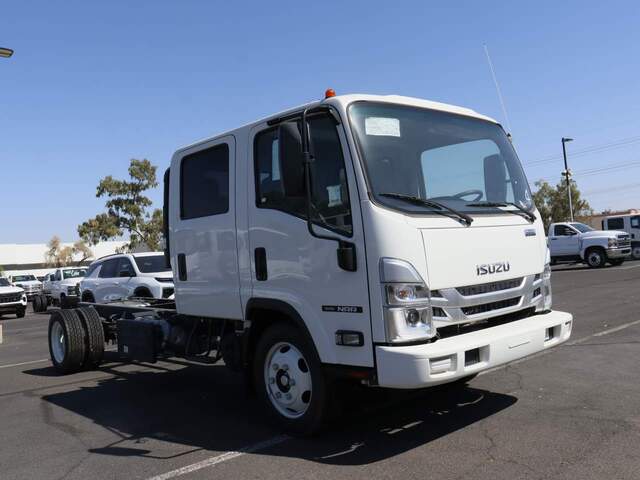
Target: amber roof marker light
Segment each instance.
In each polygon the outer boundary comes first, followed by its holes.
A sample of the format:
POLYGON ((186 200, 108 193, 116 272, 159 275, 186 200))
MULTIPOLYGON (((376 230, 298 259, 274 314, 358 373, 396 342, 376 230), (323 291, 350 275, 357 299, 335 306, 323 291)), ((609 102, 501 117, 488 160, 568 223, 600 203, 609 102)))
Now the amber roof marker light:
POLYGON ((0 47, 0 57, 3 57, 8 58, 12 56, 14 52, 12 49, 0 47))
POLYGON ((325 91, 325 99, 333 97, 337 96, 336 95, 336 93, 334 89, 330 88, 325 91))

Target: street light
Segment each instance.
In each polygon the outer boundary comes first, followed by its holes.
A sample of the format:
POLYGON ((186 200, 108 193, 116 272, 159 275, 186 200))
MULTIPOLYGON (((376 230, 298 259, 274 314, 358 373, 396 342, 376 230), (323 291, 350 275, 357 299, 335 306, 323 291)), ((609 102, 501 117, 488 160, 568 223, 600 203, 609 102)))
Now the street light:
POLYGON ((574 140, 572 138, 562 137, 561 141, 562 141, 563 154, 564 160, 564 165, 565 169, 563 173, 565 177, 567 190, 568 194, 568 200, 570 215, 570 221, 573 222, 574 220, 572 204, 571 191, 570 176, 570 172, 568 168, 566 150, 565 144, 574 140))
POLYGON ((13 50, 12 49, 0 47, 0 57, 10 58, 13 54, 13 50))

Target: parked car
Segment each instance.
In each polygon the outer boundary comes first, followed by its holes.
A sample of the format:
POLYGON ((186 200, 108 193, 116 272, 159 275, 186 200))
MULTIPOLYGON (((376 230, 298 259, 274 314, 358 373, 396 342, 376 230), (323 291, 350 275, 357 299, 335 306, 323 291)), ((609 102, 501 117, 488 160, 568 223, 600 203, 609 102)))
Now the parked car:
POLYGON ((14 286, 22 288, 27 296, 28 300, 37 295, 41 295, 43 288, 43 284, 32 274, 15 274, 8 277, 9 282, 13 284, 14 286))
POLYGON ((627 232, 631 238, 632 257, 637 260, 640 259, 640 214, 625 214, 623 215, 619 215, 607 217, 602 220, 602 230, 615 230, 627 232))
POLYGON ((117 254, 101 258, 91 264, 80 284, 80 294, 83 302, 98 303, 106 303, 133 297, 167 299, 174 293, 173 275, 170 268, 166 266, 163 252, 144 252, 146 253, 117 254))
POLYGON ((23 288, 17 287, 11 284, 11 282, 6 278, 0 277, 0 316, 9 313, 14 314, 19 318, 24 318, 27 304, 27 297, 23 288))
POLYGON ((622 264, 631 254, 630 235, 623 231, 603 231, 595 230, 590 226, 576 222, 564 222, 562 223, 552 223, 549 228, 548 242, 551 255, 551 263, 566 262, 583 262, 593 268, 603 267, 607 262, 615 266, 622 264))

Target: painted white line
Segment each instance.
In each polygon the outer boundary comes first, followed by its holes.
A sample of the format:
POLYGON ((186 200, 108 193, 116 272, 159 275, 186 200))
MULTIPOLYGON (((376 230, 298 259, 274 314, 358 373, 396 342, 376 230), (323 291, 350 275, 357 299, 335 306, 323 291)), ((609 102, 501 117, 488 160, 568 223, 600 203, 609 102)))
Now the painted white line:
POLYGON ((49 361, 48 357, 47 359, 36 360, 18 363, 5 365, 0 365, 0 369, 7 368, 15 367, 32 364, 44 362, 49 361))
POLYGON ((281 443, 289 439, 289 436, 283 435, 246 447, 242 448, 236 451, 230 451, 217 456, 211 457, 202 461, 171 471, 150 478, 147 480, 167 480, 173 478, 216 465, 221 463, 244 455, 250 453, 254 453, 281 443))
MULTIPOLYGON (((636 268, 640 267, 640 264, 636 264, 632 265, 622 267, 622 266, 612 270, 627 270, 636 268)), ((610 271, 612 269, 610 269, 606 271, 610 271)))
MULTIPOLYGON (((582 338, 568 342, 559 346, 570 346, 584 343, 593 338, 606 335, 623 330, 635 325, 640 324, 640 319, 625 324, 592 334, 582 338)), ((555 351, 555 348, 551 348, 539 352, 521 359, 480 372, 479 375, 495 372, 517 364, 522 363, 555 351)))

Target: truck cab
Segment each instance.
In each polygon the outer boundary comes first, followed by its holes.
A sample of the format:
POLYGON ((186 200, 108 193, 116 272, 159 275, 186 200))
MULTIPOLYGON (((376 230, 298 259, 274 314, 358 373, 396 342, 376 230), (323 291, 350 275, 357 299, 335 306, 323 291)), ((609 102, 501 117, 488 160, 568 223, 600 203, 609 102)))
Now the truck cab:
POLYGON ((421 388, 471 377, 481 371, 561 343, 570 338, 572 315, 551 311, 550 260, 542 224, 522 168, 507 134, 496 121, 465 108, 399 96, 346 95, 332 96, 177 150, 165 179, 165 225, 169 241, 167 255, 174 268, 176 311, 186 315, 232 319, 247 333, 243 362, 250 366, 257 388, 275 412, 292 424, 308 415, 314 380, 308 369, 310 364, 333 367, 373 385, 397 388, 421 388), (309 387, 290 391, 290 379, 309 387))
POLYGON ((559 222, 550 224, 548 240, 552 264, 565 262, 574 263, 585 263, 592 268, 604 267, 606 263, 616 266, 621 265, 631 254, 630 235, 623 231, 599 231, 585 224, 577 222, 559 222))
POLYGON ((629 214, 610 216, 602 219, 602 230, 611 230, 624 231, 630 235, 631 241, 632 258, 637 260, 640 259, 640 214, 636 213, 634 214, 629 214))

